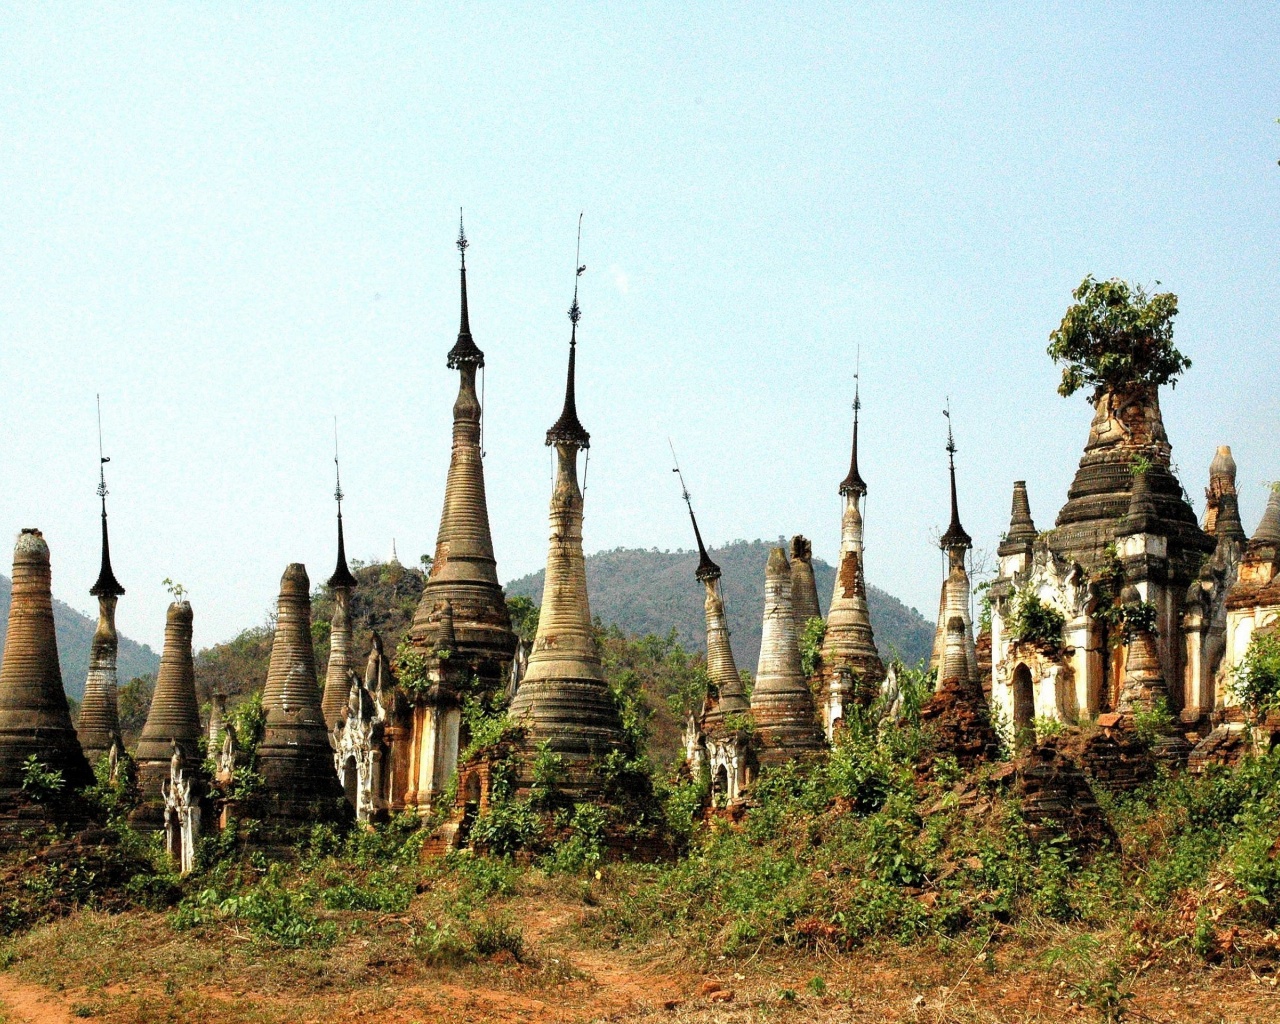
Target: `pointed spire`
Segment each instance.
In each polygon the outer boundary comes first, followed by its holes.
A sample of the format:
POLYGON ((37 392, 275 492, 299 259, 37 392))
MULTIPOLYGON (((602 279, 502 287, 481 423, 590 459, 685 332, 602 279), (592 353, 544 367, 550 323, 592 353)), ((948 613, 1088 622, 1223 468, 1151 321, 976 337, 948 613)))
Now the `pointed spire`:
MULTIPOLYGON (((177 740, 189 758, 198 758, 202 736, 195 685, 192 649, 193 613, 189 602, 184 600, 171 603, 166 613, 165 640, 154 692, 146 721, 139 739, 136 757, 140 762, 153 760, 167 768, 172 752, 172 741, 177 740)), ((149 799, 153 794, 144 793, 149 799)))
POLYGON ((940 539, 940 546, 945 550, 953 550, 968 549, 972 547, 972 539, 964 530, 959 519, 954 457, 957 450, 953 435, 949 402, 944 414, 947 418, 948 430, 947 450, 949 458, 951 511, 951 519, 948 529, 940 539))
POLYGON ((337 504, 337 557, 335 570, 327 582, 328 587, 332 589, 345 588, 355 588, 359 584, 349 569, 345 552, 342 510, 342 502, 344 495, 340 482, 340 472, 337 433, 337 422, 335 416, 335 487, 334 498, 337 504))
POLYGON ((582 314, 578 302, 578 280, 587 267, 580 263, 581 214, 580 213, 578 236, 578 248, 575 260, 576 264, 575 283, 573 299, 568 315, 572 325, 565 397, 563 409, 559 418, 547 432, 546 445, 565 445, 582 450, 590 447, 590 436, 580 422, 577 415, 575 374, 576 360, 576 328, 582 314))
POLYGON ((270 805, 268 816, 288 819, 321 820, 338 809, 338 803, 316 803, 341 796, 318 686, 311 630, 310 580, 303 564, 290 563, 282 577, 269 665, 263 695, 265 726, 258 752, 259 771, 264 781, 262 796, 270 805))
POLYGON ((1272 486, 1268 502, 1262 518, 1252 539, 1253 544, 1280 545, 1280 483, 1272 486))
POLYGON ((996 552, 1001 556, 1029 551, 1037 535, 1037 531, 1030 510, 1026 481, 1014 481, 1010 524, 1004 539, 996 552))
POLYGON ((100 398, 98 408, 98 419, 100 458, 100 481, 97 491, 101 501, 101 557, 100 572, 97 580, 90 591, 91 596, 101 597, 108 596, 120 597, 126 592, 114 575, 110 559, 107 511, 105 501, 108 491, 105 481, 105 464, 111 460, 103 454, 102 442, 100 398))
POLYGON ((1118 527, 1117 534, 1121 536, 1155 532, 1160 529, 1160 521, 1150 487, 1148 470, 1136 466, 1133 470, 1133 483, 1128 510, 1118 527))
POLYGON ((691 497, 686 486, 676 458, 673 444, 669 439, 674 465, 673 472, 677 474, 680 481, 683 499, 686 504, 694 530, 699 552, 699 562, 695 572, 695 577, 700 581, 720 578, 722 574, 720 567, 711 559, 704 545, 691 503, 691 497))
POLYGON ((867 494, 867 486, 860 474, 858 466, 858 429, 860 406, 860 382, 859 375, 855 373, 855 397, 853 405, 854 416, 853 421, 852 450, 850 468, 848 474, 840 485, 839 492, 842 496, 853 495, 860 498, 867 494))
POLYGON ((465 253, 469 245, 463 226, 462 213, 460 209, 459 234, 455 243, 460 253, 460 325, 457 340, 447 357, 447 366, 451 369, 458 369, 465 364, 482 367, 484 363, 484 353, 475 345, 470 332, 465 259, 465 253))

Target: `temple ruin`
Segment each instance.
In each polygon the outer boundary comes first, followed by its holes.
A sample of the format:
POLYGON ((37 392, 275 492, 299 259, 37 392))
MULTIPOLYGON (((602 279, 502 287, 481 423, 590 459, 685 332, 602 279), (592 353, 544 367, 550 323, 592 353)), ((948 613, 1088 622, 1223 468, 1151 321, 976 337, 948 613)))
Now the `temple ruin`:
MULTIPOLYGON (((1026 728, 1039 717, 1072 722, 1120 711, 1130 640, 1139 624, 1152 639, 1169 710, 1190 727, 1205 717, 1210 678, 1216 675, 1205 634, 1215 614, 1205 619, 1201 569, 1221 545, 1199 525, 1171 468, 1171 448, 1161 418, 1157 388, 1141 384, 1123 391, 1101 389, 1094 399, 1094 413, 1083 457, 1053 531, 1036 534, 1024 485, 1016 487, 1011 528, 1000 548, 1000 575, 992 589, 992 696, 1014 729, 1026 728), (1188 654, 1186 620, 1195 638, 1188 654), (1061 629, 1045 626, 1060 619, 1061 629)), ((1224 457, 1213 472, 1218 509, 1223 495, 1234 490, 1234 465, 1224 457)), ((1232 535, 1230 508, 1213 523, 1232 535)), ((1229 546, 1221 549, 1223 579, 1231 572, 1229 546)))

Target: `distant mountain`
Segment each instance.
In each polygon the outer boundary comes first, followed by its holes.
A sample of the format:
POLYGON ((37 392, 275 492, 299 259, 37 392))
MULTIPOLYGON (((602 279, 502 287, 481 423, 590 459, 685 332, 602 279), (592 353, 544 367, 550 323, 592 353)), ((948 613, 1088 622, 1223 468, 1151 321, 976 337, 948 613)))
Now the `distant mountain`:
MULTIPOLYGON (((84 615, 56 598, 53 603, 56 636, 64 687, 67 694, 78 701, 82 698, 88 666, 92 639, 96 629, 97 620, 84 615)), ((122 685, 134 677, 156 673, 160 658, 150 647, 121 636, 119 642, 118 665, 118 677, 122 685)), ((0 574, 0 623, 7 623, 11 597, 11 579, 0 574)), ((0 626, 0 656, 5 642, 4 629, 0 626)))
MULTIPOLYGON (((695 579, 696 552, 618 549, 587 556, 586 567, 592 614, 633 634, 667 634, 674 626, 682 643, 690 649, 705 649, 703 590, 695 579)), ((764 602, 764 570, 772 543, 763 541, 738 541, 710 552, 723 571, 722 586, 737 665, 755 672, 759 654, 764 602)), ((930 655, 934 628, 919 612, 874 586, 868 586, 868 603, 877 645, 885 661, 895 654, 910 665, 930 655)), ((507 596, 522 595, 541 603, 544 573, 540 571, 505 584, 507 596)), ((823 615, 827 612, 834 586, 835 568, 815 557, 813 563, 823 615)))

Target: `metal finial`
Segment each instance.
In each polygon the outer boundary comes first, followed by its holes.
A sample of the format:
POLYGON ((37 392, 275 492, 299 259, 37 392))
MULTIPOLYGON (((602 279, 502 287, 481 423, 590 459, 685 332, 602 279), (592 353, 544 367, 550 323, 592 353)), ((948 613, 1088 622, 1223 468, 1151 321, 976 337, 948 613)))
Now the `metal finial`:
POLYGON ((463 222, 462 208, 460 208, 459 227, 459 233, 456 244, 461 256, 463 266, 465 266, 465 252, 469 245, 469 243, 466 237, 463 222))
POLYGON ((105 515, 105 497, 109 494, 105 481, 105 464, 111 460, 103 454, 103 444, 100 393, 96 396, 97 406, 97 419, 99 442, 100 466, 100 482, 96 492, 103 502, 103 510, 105 515))
MULTIPOLYGON (((586 269, 586 265, 580 263, 581 226, 584 213, 580 211, 577 240, 577 247, 575 253, 575 283, 573 299, 568 315, 572 323, 576 326, 582 316, 578 301, 578 280, 586 269)), ((576 339, 571 339, 571 344, 576 344, 576 339)))
POLYGON ((673 472, 677 474, 681 485, 682 495, 687 507, 695 534, 699 552, 699 563, 695 571, 695 577, 702 581, 721 578, 722 573, 720 567, 711 559, 705 547, 691 503, 691 498, 678 463, 673 443, 669 437, 669 445, 673 458, 673 472))
POLYGON ((334 421, 334 439, 335 487, 334 497, 338 505, 338 513, 341 517, 341 503, 344 497, 340 482, 340 473, 337 418, 335 414, 334 421))
POLYGON ((853 410, 855 414, 855 423, 861 406, 860 399, 860 343, 857 347, 857 352, 855 366, 855 398, 853 406, 853 410))
POLYGON ((946 449, 949 454, 950 462, 954 469, 954 455, 957 451, 957 447, 954 441, 952 426, 949 395, 948 395, 946 408, 942 412, 947 419, 948 439, 946 449))

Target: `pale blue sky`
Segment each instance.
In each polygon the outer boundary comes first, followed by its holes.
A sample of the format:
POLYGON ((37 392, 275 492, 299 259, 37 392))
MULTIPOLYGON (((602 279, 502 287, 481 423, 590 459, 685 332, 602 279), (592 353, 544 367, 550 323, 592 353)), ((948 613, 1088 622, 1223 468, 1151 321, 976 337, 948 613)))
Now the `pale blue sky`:
POLYGON ((7 5, 0 23, 0 534, 37 524, 52 544, 55 595, 88 610, 97 561, 95 391, 103 398, 122 630, 159 647, 168 575, 190 588, 200 647, 263 620, 290 560, 323 581, 333 567, 332 415, 340 415, 349 551, 410 561, 434 547, 457 377, 443 366, 457 329, 456 214, 466 207, 473 333, 488 357, 486 474, 500 576, 507 580, 544 564, 551 465, 542 438, 561 405, 577 211, 584 210, 579 409, 592 438, 585 546, 687 547, 691 540, 666 446, 674 438, 707 536, 714 541, 805 532, 825 559, 837 552, 855 348, 862 348, 869 579, 931 614, 942 566, 932 538, 946 520, 943 402, 954 407, 963 520, 979 546, 993 549, 1007 521, 1011 481, 1026 477, 1038 526, 1052 526, 1086 436, 1086 399, 1060 400, 1044 345, 1084 273, 1162 283, 1182 300, 1176 338, 1196 364, 1164 406, 1177 463, 1199 506, 1213 446, 1230 442, 1238 458, 1245 528, 1256 525, 1267 480, 1279 478, 1280 20, 1274 5, 638 5, 618 6, 214 4, 64 5, 7 5))

